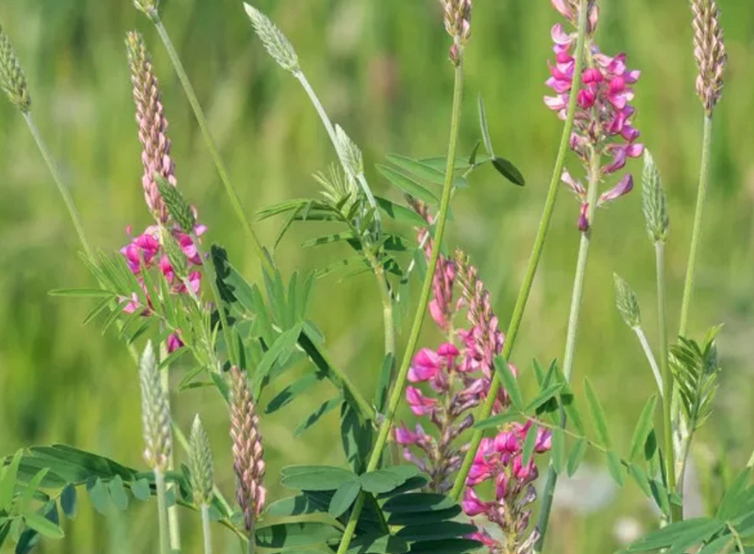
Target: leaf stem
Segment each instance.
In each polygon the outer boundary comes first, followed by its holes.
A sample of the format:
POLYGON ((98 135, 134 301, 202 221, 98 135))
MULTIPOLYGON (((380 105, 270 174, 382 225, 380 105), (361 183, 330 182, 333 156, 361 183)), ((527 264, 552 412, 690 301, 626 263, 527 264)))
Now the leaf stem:
POLYGON ((203 136, 233 209, 247 236, 250 240, 265 269, 270 273, 274 273, 273 264, 252 226, 242 206, 239 195, 231 183, 227 169, 211 133, 205 115, 190 81, 177 52, 157 12, 152 10, 148 15, 152 21, 165 47, 191 106, 203 136))
MULTIPOLYGON (((586 270, 594 223, 601 171, 601 156, 592 148, 588 194, 588 213, 589 229, 582 233, 577 262, 576 272, 572 295, 563 366, 564 375, 567 382, 570 382, 572 377, 584 289, 586 270)), ((543 551, 558 475, 551 461, 548 470, 547 479, 542 495, 542 505, 537 526, 539 537, 534 548, 534 553, 538 554, 543 551)), ((565 427, 565 414, 561 411, 561 427, 565 427)))
MULTIPOLYGON (((542 254, 554 210, 565 160, 575 116, 578 87, 572 87, 567 114, 553 173, 535 241, 524 278, 507 331, 502 353, 504 359, 509 359, 512 353, 542 254)), ((456 500, 460 498, 465 486, 465 482, 484 434, 483 430, 476 430, 472 436, 469 448, 450 495, 456 500)), ((580 75, 583 63, 586 32, 586 13, 584 0, 582 0, 580 10, 576 56, 575 74, 580 75)), ((491 413, 501 384, 499 376, 495 372, 486 402, 476 417, 477 421, 487 419, 491 413)))
POLYGON ((664 397, 663 378, 655 358, 642 327, 637 325, 633 329, 637 336, 650 366, 656 381, 660 395, 664 397))
POLYGON ((160 554, 171 554, 170 536, 168 519, 168 515, 166 497, 166 486, 163 472, 155 469, 154 474, 155 478, 158 508, 159 540, 160 538, 160 554))
MULTIPOLYGON (((665 457, 668 488, 672 489, 676 486, 675 469, 675 453, 673 443, 672 408, 671 403, 674 380, 669 368, 669 360, 666 317, 665 284, 665 244, 661 241, 656 241, 655 246, 656 272, 657 284, 658 326, 660 349, 660 365, 663 381, 662 393, 663 401, 663 431, 665 446, 665 457)), ((683 517, 681 506, 671 502, 671 522, 681 521, 683 517)), ((678 487, 682 492, 682 483, 678 483, 678 487)))
MULTIPOLYGON (((431 295, 434 275, 442 247, 442 242, 449 210, 455 165, 456 149, 459 131, 463 93, 463 58, 461 54, 459 62, 455 69, 455 79, 449 145, 445 180, 439 215, 435 232, 435 239, 415 316, 398 375, 389 400, 387 413, 380 427, 378 437, 368 463, 367 472, 374 471, 379 465, 404 388, 414 351, 417 345, 431 295)), ((360 515, 364 504, 364 493, 362 493, 352 511, 336 554, 345 554, 348 550, 360 515)))
POLYGON ((685 337, 688 329, 688 321, 694 285, 696 264, 701 241, 702 221, 710 175, 711 144, 712 134, 712 118, 709 114, 704 116, 703 141, 699 182, 692 236, 684 287, 679 330, 679 335, 685 337))
POLYGON ((212 545, 211 530, 209 514, 209 507, 204 503, 201 507, 202 526, 204 543, 204 554, 212 554, 212 545))

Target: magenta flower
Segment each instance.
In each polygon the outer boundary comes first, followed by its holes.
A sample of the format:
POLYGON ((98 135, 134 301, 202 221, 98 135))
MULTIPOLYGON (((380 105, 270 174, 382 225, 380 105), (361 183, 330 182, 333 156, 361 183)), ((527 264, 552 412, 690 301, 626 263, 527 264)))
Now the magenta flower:
MULTIPOLYGON (((642 156, 644 146, 636 142, 641 133, 633 126, 634 107, 630 105, 635 95, 632 85, 639 81, 640 71, 629 69, 626 64, 626 53, 621 53, 613 57, 601 53, 594 42, 593 35, 597 25, 598 11, 595 2, 590 2, 587 31, 587 65, 577 77, 575 74, 575 58, 571 50, 576 46, 577 33, 565 31, 562 24, 555 24, 551 31, 555 56, 555 64, 549 63, 550 77, 545 83, 556 95, 544 97, 545 104, 562 119, 566 120, 570 94, 576 80, 579 86, 573 133, 570 142, 571 149, 582 159, 588 173, 595 153, 600 159, 609 158, 609 162, 600 168, 600 179, 624 169, 628 159, 642 156)), ((563 180, 580 197, 581 205, 577 226, 584 233, 590 226, 585 189, 564 172, 563 180)), ((597 207, 628 193, 632 189, 633 179, 629 176, 622 178, 615 187, 601 196, 597 207)), ((570 0, 551 0, 555 9, 575 27, 578 13, 578 4, 570 0)))
POLYGON ((167 349, 168 353, 172 353, 184 346, 184 344, 180 337, 179 333, 174 333, 168 336, 167 343, 167 349))
POLYGON ((436 399, 432 399, 427 397, 417 388, 409 386, 406 390, 407 399, 411 409, 415 415, 424 415, 431 414, 435 407, 439 406, 439 401, 436 399))

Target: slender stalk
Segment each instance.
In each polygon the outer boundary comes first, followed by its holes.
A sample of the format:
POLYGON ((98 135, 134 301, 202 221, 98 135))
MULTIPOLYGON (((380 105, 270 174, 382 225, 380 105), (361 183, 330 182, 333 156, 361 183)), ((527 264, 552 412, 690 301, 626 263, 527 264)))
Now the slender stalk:
POLYGON ((168 514, 166 498, 166 489, 164 476, 161 470, 155 470, 154 473, 155 478, 158 507, 158 515, 160 546, 160 554, 171 554, 170 536, 168 518, 168 514))
POLYGON ((663 378, 659 368, 645 334, 641 326, 633 327, 633 329, 638 338, 650 365, 654 376, 657 383, 659 392, 662 397, 664 397, 664 393, 663 378))
POLYGON ((380 293, 383 310, 384 344, 385 355, 391 355, 395 356, 396 350, 396 344, 395 327, 393 311, 393 303, 388 282, 383 268, 373 254, 369 253, 367 257, 377 281, 380 293))
MULTIPOLYGON (((378 437, 368 463, 367 472, 374 471, 379 465, 405 385, 412 358, 417 345, 432 291, 433 278, 442 247, 442 242, 447 220, 451 197, 455 167, 455 157, 460 121, 463 92, 463 56, 455 68, 455 79, 449 145, 445 179, 439 215, 435 232, 434 243, 415 316, 398 375, 389 400, 387 413, 380 427, 378 437)), ((356 503, 346 526, 337 554, 345 554, 348 550, 365 501, 363 492, 356 503)))
MULTIPOLYGON (((180 529, 178 511, 178 505, 175 503, 167 509, 168 515, 171 554, 181 551, 180 529)), ((170 408, 170 395, 169 372, 169 366, 161 368, 160 375, 164 392, 165 390, 169 410, 170 408)), ((174 451, 171 449, 168 461, 168 470, 173 470, 175 465, 174 456, 174 451)), ((160 344, 160 360, 164 360, 167 356, 167 348, 164 342, 160 344)), ((175 491, 175 484, 171 484, 167 487, 175 491)))
POLYGON ((705 114, 703 133, 703 142, 699 183, 692 237, 685 280, 680 320, 679 335, 685 337, 688 329, 688 321, 694 285, 696 264, 701 241, 702 221, 710 175, 711 144, 712 134, 712 117, 705 114))
MULTIPOLYGON (((564 164, 575 116, 578 87, 573 87, 570 95, 566 121, 564 127, 553 173, 535 241, 521 288, 519 292, 503 346, 502 355, 505 359, 509 359, 512 353, 544 247, 555 206, 564 164)), ((450 495, 456 500, 460 498, 465 486, 465 482, 484 434, 482 430, 474 430, 469 448, 450 495)), ((575 76, 581 74, 586 31, 586 12, 584 0, 581 1, 576 54, 575 76)), ((491 383, 487 399, 474 420, 481 421, 490 417, 501 383, 499 377, 495 374, 491 383)))
POLYGON ((258 236, 254 230, 244 210, 239 197, 230 180, 229 175, 210 130, 205 115, 190 81, 177 52, 157 12, 153 11, 149 15, 157 30, 159 35, 162 40, 195 115, 204 139, 230 201, 233 209, 247 236, 250 240, 265 269, 270 273, 274 273, 274 267, 258 236))
MULTIPOLYGON (((660 340, 660 364, 663 381, 663 428, 665 447, 665 456, 667 479, 671 487, 675 486, 675 453, 673 445, 672 416, 671 402, 673 387, 673 376, 670 371, 669 366, 668 341, 667 334, 665 290, 665 244, 661 241, 655 242, 657 285, 658 325, 660 340)), ((671 521, 680 521, 682 517, 682 508, 672 502, 671 507, 671 521)), ((682 491, 682 483, 677 484, 682 491)))
POLYGON ((30 112, 23 112, 23 116, 32 135, 45 161, 59 191, 63 199, 81 243, 87 255, 91 258, 93 257, 93 251, 86 237, 77 207, 68 189, 64 184, 57 165, 42 138, 30 112))
POLYGON ((204 554, 212 554, 212 545, 211 530, 209 512, 209 506, 205 505, 201 505, 201 514, 203 535, 204 543, 204 554))
POLYGON ((746 467, 749 468, 754 468, 754 452, 752 452, 752 454, 748 462, 746 467))
MULTIPOLYGON (((566 380, 570 382, 573 371, 578 332, 584 289, 586 271, 596 211, 596 204, 599 188, 601 156, 593 150, 590 165, 590 175, 588 193, 589 210, 588 219, 590 227, 587 231, 582 233, 578 257, 570 311, 563 365, 563 370, 566 380)), ((558 475, 551 463, 548 469, 547 479, 542 496, 542 505, 537 527, 540 534, 534 549, 535 554, 539 554, 543 551, 558 475)), ((561 427, 565 427, 565 414, 561 410, 561 427)))

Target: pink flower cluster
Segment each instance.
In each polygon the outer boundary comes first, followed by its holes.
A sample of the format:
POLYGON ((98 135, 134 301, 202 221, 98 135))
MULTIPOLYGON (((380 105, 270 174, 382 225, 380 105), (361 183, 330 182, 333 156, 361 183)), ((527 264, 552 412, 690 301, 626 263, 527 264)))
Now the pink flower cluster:
MULTIPOLYGON (((550 78, 545 83, 555 92, 555 96, 545 96, 545 104, 557 113, 561 119, 566 120, 570 94, 576 78, 579 83, 573 133, 570 140, 571 149, 578 154, 588 168, 592 163, 592 154, 597 154, 601 160, 605 156, 611 161, 599 168, 600 176, 610 175, 624 168, 628 159, 641 156, 645 146, 636 142, 641 133, 633 126, 632 120, 636 110, 630 103, 634 97, 633 85, 640 78, 640 71, 629 69, 626 64, 626 54, 622 53, 612 57, 602 54, 594 43, 592 37, 597 24, 597 9, 595 4, 590 3, 589 23, 587 31, 587 63, 580 76, 575 75, 576 60, 571 49, 576 46, 577 34, 566 32, 562 24, 556 24, 552 29, 552 39, 554 43, 555 63, 550 65, 550 78)), ((565 171, 562 179, 577 195, 582 203, 578 227, 585 232, 589 227, 588 214, 589 210, 585 189, 565 171)), ((627 194, 633 187, 633 179, 630 174, 625 176, 609 191, 600 196, 598 206, 627 194)), ((553 0, 554 7, 571 22, 575 22, 577 8, 567 0, 553 0)))
MULTIPOLYGON (((192 294, 197 294, 200 288, 201 278, 201 271, 191 271, 185 281, 177 276, 160 241, 160 227, 156 225, 148 226, 142 234, 132 238, 131 242, 120 250, 131 272, 135 275, 146 295, 147 291, 144 282, 143 272, 157 267, 169 284, 172 292, 176 294, 188 294, 190 286, 192 294)), ((202 261, 191 236, 174 227, 171 233, 180 246, 190 265, 197 267, 202 265, 202 261)), ((124 311, 129 314, 141 311, 142 315, 149 315, 152 308, 151 299, 148 299, 149 306, 142 306, 137 294, 133 292, 132 299, 124 299, 124 311)), ((168 351, 172 352, 184 345, 177 332, 167 338, 168 351)), ((203 225, 198 225, 195 230, 197 237, 204 233, 206 229, 203 225)), ((126 230, 130 236, 132 231, 130 225, 126 230)))
MULTIPOLYGON (((492 552, 526 552, 529 545, 536 541, 536 532, 525 537, 531 515, 531 505, 537 497, 533 483, 539 475, 533 456, 527 465, 523 463, 522 450, 525 438, 533 424, 529 422, 524 425, 514 423, 494 438, 485 438, 480 445, 467 480, 467 487, 462 506, 465 512, 469 517, 483 516, 502 530, 506 544, 501 544, 482 528, 470 537, 483 543, 492 552), (494 483, 495 499, 491 501, 485 501, 480 498, 475 487, 487 481, 494 483)), ((540 454, 548 451, 551 446, 551 436, 549 431, 538 428, 533 452, 540 454)))

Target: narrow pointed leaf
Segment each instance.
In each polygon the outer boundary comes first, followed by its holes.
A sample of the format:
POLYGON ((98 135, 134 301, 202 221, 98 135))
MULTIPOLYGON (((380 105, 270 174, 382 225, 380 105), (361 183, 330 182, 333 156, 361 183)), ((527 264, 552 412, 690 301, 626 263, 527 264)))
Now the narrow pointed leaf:
POLYGON ((657 400, 656 394, 649 398, 640 415, 635 428, 631 442, 629 460, 633 461, 643 449, 647 439, 653 428, 653 418, 657 400))
POLYGON ((595 392, 591 382, 588 378, 585 378, 585 387, 586 395, 589 405, 591 418, 600 443, 604 447, 609 449, 613 446, 609 435, 604 409, 595 392))
POLYGON ((500 377, 503 385, 513 404, 521 413, 524 409, 524 401, 515 376, 513 374, 506 360, 499 355, 494 362, 497 373, 500 377))

